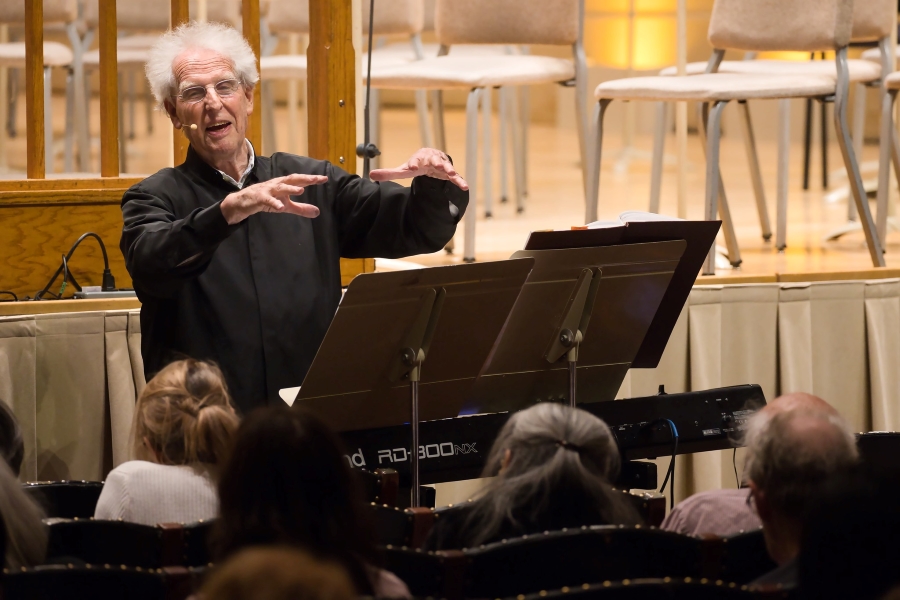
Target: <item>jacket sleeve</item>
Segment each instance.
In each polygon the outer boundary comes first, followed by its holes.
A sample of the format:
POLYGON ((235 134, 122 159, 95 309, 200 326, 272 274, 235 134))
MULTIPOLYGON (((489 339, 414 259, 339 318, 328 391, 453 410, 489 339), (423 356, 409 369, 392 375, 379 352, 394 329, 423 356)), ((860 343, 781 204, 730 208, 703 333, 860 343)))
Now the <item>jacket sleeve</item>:
POLYGON ((159 297, 171 297, 184 282, 197 276, 204 271, 220 242, 227 238, 239 225, 229 226, 222 213, 218 203, 205 208, 197 208, 181 219, 177 218, 170 202, 165 198, 145 190, 140 184, 128 190, 122 199, 123 227, 120 247, 125 259, 127 269, 136 287, 143 292, 159 297))
POLYGON ((413 179, 411 187, 405 187, 393 182, 373 182, 348 173, 329 163, 327 173, 330 181, 335 187, 333 208, 337 223, 341 255, 346 258, 380 257, 395 258, 438 251, 452 238, 468 204, 468 193, 448 181, 422 176, 413 179))

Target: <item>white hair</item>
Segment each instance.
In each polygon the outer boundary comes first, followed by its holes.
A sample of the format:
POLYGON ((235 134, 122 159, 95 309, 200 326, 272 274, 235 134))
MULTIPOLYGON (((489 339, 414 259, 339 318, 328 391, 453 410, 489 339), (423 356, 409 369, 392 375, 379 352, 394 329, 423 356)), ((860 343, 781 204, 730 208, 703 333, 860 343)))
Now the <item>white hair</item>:
POLYGON ((251 87, 258 83, 259 77, 255 55, 246 39, 232 26, 221 23, 200 23, 191 21, 167 32, 153 46, 144 70, 155 99, 159 107, 163 109, 165 100, 173 97, 177 92, 177 83, 173 68, 174 60, 187 50, 196 48, 212 50, 232 62, 235 77, 244 84, 251 87))

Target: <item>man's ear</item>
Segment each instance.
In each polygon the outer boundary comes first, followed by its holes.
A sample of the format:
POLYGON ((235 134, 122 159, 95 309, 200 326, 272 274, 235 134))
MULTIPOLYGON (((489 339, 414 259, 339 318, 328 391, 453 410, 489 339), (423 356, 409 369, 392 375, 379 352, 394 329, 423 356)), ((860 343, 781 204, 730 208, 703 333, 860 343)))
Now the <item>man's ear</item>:
POLYGON ((765 492, 758 487, 751 479, 749 483, 750 492, 756 508, 756 511, 762 521, 767 521, 771 519, 772 513, 771 508, 768 504, 765 492))
POLYGON ((253 113, 254 105, 254 92, 255 86, 244 85, 243 88, 246 100, 247 100, 247 114, 248 116, 253 113))
POLYGON ((164 107, 166 112, 172 122, 173 126, 177 129, 181 129, 183 124, 178 117, 176 113, 175 106, 168 100, 164 100, 164 107))

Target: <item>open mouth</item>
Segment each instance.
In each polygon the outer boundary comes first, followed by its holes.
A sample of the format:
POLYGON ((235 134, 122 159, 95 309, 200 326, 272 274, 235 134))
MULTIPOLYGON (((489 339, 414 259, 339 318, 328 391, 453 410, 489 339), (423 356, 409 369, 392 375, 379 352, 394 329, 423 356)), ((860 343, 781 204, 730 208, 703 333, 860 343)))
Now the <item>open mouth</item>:
POLYGON ((217 132, 225 130, 231 123, 226 121, 220 121, 222 122, 217 122, 207 127, 206 130, 209 132, 217 132))

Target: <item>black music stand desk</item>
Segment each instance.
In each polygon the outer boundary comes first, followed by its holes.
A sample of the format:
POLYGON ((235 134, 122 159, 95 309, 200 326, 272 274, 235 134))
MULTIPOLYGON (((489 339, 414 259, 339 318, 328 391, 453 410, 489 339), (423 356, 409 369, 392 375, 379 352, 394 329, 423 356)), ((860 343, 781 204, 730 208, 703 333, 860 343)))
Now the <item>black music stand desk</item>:
MULTIPOLYGON (((448 266, 390 273, 362 274, 351 281, 293 405, 309 408, 337 432, 412 424, 413 448, 418 446, 418 421, 457 417, 467 394, 500 333, 535 261, 526 259, 448 266)), ((411 457, 414 495, 418 492, 417 452, 411 457)))

